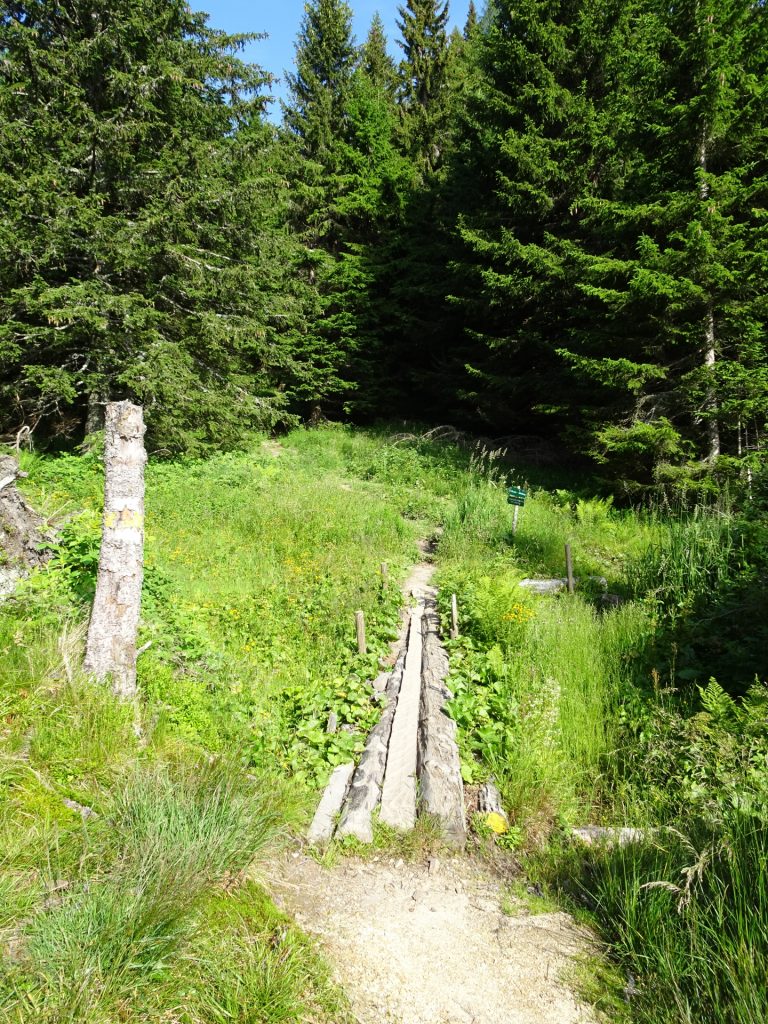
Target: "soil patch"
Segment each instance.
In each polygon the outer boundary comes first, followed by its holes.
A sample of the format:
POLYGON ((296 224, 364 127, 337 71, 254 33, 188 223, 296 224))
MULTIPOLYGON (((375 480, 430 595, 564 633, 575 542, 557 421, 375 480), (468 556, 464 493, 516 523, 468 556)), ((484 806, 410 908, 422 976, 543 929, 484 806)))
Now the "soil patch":
POLYGON ((306 931, 317 937, 351 1003, 359 1024, 594 1024, 594 1013, 577 999, 561 978, 578 953, 590 950, 591 938, 565 912, 529 914, 522 903, 514 915, 502 913, 502 882, 470 858, 446 855, 421 865, 390 860, 366 861, 349 858, 329 870, 302 852, 294 851, 269 867, 269 886, 277 903, 306 931))

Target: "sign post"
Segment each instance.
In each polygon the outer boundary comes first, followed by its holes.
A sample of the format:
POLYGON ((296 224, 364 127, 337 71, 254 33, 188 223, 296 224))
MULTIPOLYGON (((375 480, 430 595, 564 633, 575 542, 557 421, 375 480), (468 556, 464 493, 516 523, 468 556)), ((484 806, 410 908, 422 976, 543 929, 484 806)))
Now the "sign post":
POLYGON ((507 490, 507 503, 514 506, 512 529, 513 536, 515 536, 518 524, 519 509, 524 506, 527 493, 524 489, 517 487, 509 487, 507 490))

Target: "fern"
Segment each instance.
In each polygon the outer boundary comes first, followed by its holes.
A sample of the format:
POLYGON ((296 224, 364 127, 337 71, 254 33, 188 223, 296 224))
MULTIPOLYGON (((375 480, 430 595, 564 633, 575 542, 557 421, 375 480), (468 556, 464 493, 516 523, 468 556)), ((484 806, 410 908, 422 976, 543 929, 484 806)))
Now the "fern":
POLYGON ((739 717, 737 704, 721 686, 713 676, 705 688, 699 687, 702 705, 715 721, 725 725, 734 723, 739 717))

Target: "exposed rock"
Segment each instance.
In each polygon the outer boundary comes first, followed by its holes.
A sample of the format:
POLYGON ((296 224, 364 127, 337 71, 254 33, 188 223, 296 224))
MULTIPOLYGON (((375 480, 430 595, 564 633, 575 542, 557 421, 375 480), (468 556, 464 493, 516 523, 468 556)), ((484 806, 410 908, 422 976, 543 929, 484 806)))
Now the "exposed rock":
POLYGON ((16 480, 24 475, 13 457, 0 454, 0 599, 12 592, 18 581, 26 576, 30 570, 43 564, 51 555, 44 547, 52 541, 52 535, 45 528, 44 520, 27 503, 16 487, 16 480))

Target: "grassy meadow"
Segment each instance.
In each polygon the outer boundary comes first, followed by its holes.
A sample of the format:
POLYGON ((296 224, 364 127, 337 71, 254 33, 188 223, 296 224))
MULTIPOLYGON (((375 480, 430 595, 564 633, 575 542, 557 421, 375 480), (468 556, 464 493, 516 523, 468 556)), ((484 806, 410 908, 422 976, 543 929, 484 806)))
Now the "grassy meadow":
POLYGON ((647 1022, 750 1021, 768 1019, 764 975, 768 954, 766 691, 759 674, 765 617, 763 535, 759 516, 741 514, 737 502, 704 508, 616 509, 610 501, 496 453, 424 437, 328 425, 201 461, 150 461, 147 472, 147 546, 139 660, 140 706, 127 709, 78 670, 98 554, 102 476, 97 456, 25 457, 27 495, 59 531, 53 559, 0 607, 1 914, 0 1020, 103 1023, 165 1020, 193 1024, 314 1020, 343 1024, 348 1011, 312 945, 276 912, 247 869, 304 823, 332 766, 356 756, 377 713, 369 685, 396 630, 401 581, 417 556, 416 539, 440 534, 436 557, 443 605, 458 594, 461 636, 448 644, 464 777, 470 787, 494 776, 513 825, 498 841, 522 861, 533 883, 586 914, 601 931, 625 991, 609 1004, 609 1016, 647 1022), (618 849, 579 847, 569 827, 587 822, 647 827, 648 842, 618 849), (573 545, 577 595, 535 597, 517 585, 525 575, 564 575, 563 544, 573 545), (513 537, 506 484, 527 485, 530 494, 513 537), (370 654, 357 654, 353 618, 364 609, 370 654), (343 728, 325 732, 332 711, 343 728), (382 585, 380 562, 389 564, 389 582, 382 585))

